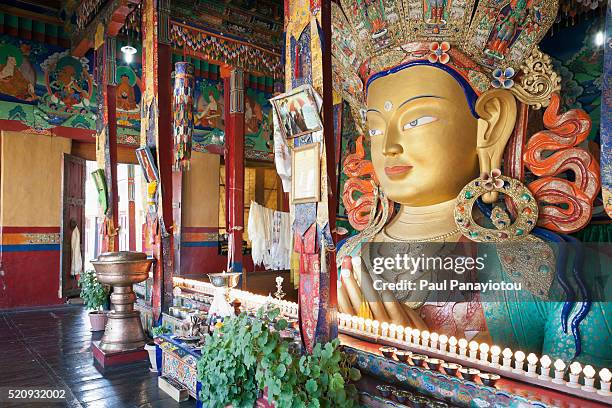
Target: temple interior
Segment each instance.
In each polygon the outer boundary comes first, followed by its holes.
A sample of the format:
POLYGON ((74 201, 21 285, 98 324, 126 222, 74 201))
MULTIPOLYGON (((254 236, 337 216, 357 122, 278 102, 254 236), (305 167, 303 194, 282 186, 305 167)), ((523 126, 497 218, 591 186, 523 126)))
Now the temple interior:
POLYGON ((602 0, 5 0, 0 3, 0 407, 327 407, 588 408, 612 405, 612 5, 602 0))

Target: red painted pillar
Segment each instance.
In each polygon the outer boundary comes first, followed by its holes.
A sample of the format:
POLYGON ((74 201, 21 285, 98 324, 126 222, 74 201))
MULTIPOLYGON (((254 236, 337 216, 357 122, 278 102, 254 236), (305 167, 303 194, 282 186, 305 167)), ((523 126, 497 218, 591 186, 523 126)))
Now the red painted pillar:
POLYGON ((130 164, 128 167, 128 208, 129 244, 128 248, 131 252, 136 250, 136 228, 135 221, 136 223, 135 214, 135 176, 134 165, 130 164))
POLYGON ((98 165, 104 169, 107 187, 107 202, 108 206, 105 216, 105 227, 103 231, 103 237, 102 252, 117 251, 119 242, 117 237, 118 219, 117 157, 116 96, 116 38, 107 36, 96 51, 96 81, 99 89, 98 98, 98 114, 96 127, 98 132, 97 141, 97 157, 98 165))
POLYGON ((226 132, 225 133, 226 206, 228 242, 229 246, 227 269, 236 272, 243 272, 242 239, 244 224, 244 74, 242 70, 234 68, 230 70, 224 67, 221 73, 224 78, 226 132))
MULTIPOLYGON (((117 168, 117 126, 116 103, 116 92, 115 69, 106 71, 113 77, 108 79, 107 92, 108 114, 108 137, 110 165, 110 176, 112 187, 110 190, 112 194, 112 218, 114 227, 117 233, 111 241, 111 245, 110 251, 119 251, 119 238, 118 234, 119 224, 119 202, 118 191, 117 168)), ((115 47, 116 43, 114 38, 109 42, 109 46, 115 47)), ((113 51, 113 63, 115 63, 114 58, 115 54, 113 51)))
POLYGON ((171 97, 171 53, 169 35, 169 22, 170 8, 168 0, 143 0, 142 5, 142 50, 143 114, 141 122, 141 145, 149 147, 155 156, 159 177, 156 206, 147 215, 147 228, 153 237, 152 252, 156 261, 153 273, 152 305, 155 322, 159 321, 162 311, 172 303, 173 255, 172 178, 172 163, 173 151, 171 97))
POLYGON ((170 44, 161 40, 158 45, 158 98, 159 104, 158 139, 157 143, 161 189, 161 202, 162 216, 166 231, 161 230, 162 257, 163 263, 163 301, 162 306, 164 310, 172 304, 172 297, 174 265, 174 254, 173 213, 172 203, 173 199, 173 146, 172 83, 171 79, 172 69, 172 54, 170 44))
MULTIPOLYGON (((331 194, 328 198, 328 206, 329 226, 333 236, 334 242, 338 242, 336 234, 336 216, 338 208, 337 173, 338 165, 336 161, 335 149, 341 147, 336 145, 334 132, 333 109, 333 85, 331 52, 322 52, 323 99, 323 123, 326 152, 326 156, 327 174, 331 189, 331 194)), ((337 270, 336 266, 335 252, 329 251, 327 254, 327 264, 333 266, 329 268, 329 308, 331 312, 329 315, 331 329, 330 333, 335 334, 337 330, 337 323, 335 311, 337 310, 337 270)), ((321 19, 323 32, 322 45, 322 50, 331 50, 332 25, 331 18, 331 2, 327 1, 323 1, 321 7, 321 19)))

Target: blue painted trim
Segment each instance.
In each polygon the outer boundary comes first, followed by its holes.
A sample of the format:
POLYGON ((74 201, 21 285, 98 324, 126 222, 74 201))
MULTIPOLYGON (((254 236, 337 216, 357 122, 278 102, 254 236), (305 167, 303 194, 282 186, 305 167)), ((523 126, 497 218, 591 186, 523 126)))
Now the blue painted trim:
POLYGON ((200 400, 200 395, 202 387, 202 385, 200 381, 198 381, 200 380, 196 381, 196 396, 197 394, 196 402, 196 408, 203 408, 203 401, 200 400))
POLYGON ((156 361, 158 376, 161 376, 162 374, 162 363, 163 365, 162 356, 162 349, 156 343, 156 361))
POLYGON ((429 66, 440 69, 451 75, 459 84, 462 88, 466 97, 472 115, 477 119, 479 118, 475 110, 475 106, 478 96, 474 90, 464 77, 459 74, 456 70, 446 64, 432 63, 426 60, 418 60, 402 64, 388 70, 379 72, 369 77, 366 84, 366 95, 370 85, 374 80, 396 73, 413 66, 429 66))
POLYGON ((20 252, 43 251, 60 251, 62 245, 58 244, 5 244, 0 246, 3 252, 20 252))
POLYGON ((241 272, 243 271, 242 264, 241 262, 232 262, 231 267, 233 272, 241 272))
POLYGON ((215 241, 198 241, 196 242, 181 242, 181 246, 188 247, 217 247, 219 242, 215 241))

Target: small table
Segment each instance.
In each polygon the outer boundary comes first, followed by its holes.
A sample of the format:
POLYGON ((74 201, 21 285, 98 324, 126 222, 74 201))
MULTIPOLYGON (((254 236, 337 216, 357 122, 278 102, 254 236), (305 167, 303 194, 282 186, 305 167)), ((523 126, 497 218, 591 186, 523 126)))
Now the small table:
POLYGON ((175 380, 186 387, 190 395, 196 399, 196 407, 201 408, 203 403, 199 399, 199 395, 201 388, 201 384, 197 379, 197 362, 200 358, 201 354, 199 350, 195 350, 179 340, 174 339, 169 335, 162 335, 155 338, 158 375, 166 376, 175 380))

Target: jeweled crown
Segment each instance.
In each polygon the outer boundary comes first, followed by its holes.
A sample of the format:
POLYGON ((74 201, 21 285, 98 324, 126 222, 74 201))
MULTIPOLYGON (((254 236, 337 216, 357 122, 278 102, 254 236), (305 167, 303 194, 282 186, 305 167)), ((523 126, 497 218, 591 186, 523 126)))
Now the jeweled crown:
POLYGON ((547 105, 551 93, 559 89, 559 78, 552 70, 549 57, 540 52, 537 46, 555 20, 558 7, 558 0, 421 0, 340 0, 341 5, 333 4, 333 28, 332 49, 336 91, 355 104, 364 104, 364 84, 369 76, 407 62, 422 60, 451 66, 469 82, 478 94, 494 87, 510 88, 519 99, 537 108, 547 105))

